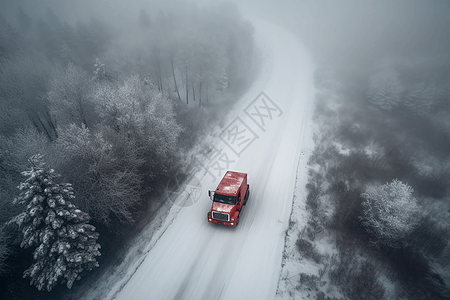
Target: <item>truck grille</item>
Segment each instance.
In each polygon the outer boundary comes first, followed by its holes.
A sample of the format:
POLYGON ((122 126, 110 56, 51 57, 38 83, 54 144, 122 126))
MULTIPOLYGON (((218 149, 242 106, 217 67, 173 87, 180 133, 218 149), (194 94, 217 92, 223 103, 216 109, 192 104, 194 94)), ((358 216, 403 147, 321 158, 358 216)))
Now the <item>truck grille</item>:
POLYGON ((229 214, 227 214, 216 212, 212 212, 212 218, 218 220, 225 221, 229 221, 229 214))

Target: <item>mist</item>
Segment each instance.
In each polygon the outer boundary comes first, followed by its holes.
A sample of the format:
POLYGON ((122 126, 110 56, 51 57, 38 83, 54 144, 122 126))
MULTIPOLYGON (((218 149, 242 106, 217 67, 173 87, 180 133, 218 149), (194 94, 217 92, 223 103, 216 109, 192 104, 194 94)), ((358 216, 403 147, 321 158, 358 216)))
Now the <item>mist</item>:
MULTIPOLYGON (((366 287, 383 275, 380 260, 396 271, 400 294, 413 290, 417 299, 444 295, 448 290, 449 276, 440 263, 450 257, 448 227, 434 211, 448 212, 450 179, 450 2, 445 0, 424 1, 414 0, 389 1, 329 0, 233 0, 128 0, 3 0, 0 4, 0 271, 4 297, 31 298, 38 292, 21 279, 31 260, 30 251, 20 248, 17 242, 19 234, 3 224, 19 213, 21 208, 11 204, 23 179, 21 173, 30 168, 30 156, 38 166, 46 164, 58 172, 60 180, 73 184, 75 205, 88 214, 100 234, 99 241, 105 251, 99 259, 100 265, 111 263, 124 252, 124 247, 165 204, 160 197, 171 178, 186 178, 197 162, 193 153, 206 143, 205 133, 215 126, 222 128, 228 112, 252 86, 264 61, 259 57, 260 33, 251 20, 266 20, 292 33, 307 49, 315 65, 314 86, 316 90, 314 120, 320 128, 313 156, 305 207, 307 212, 314 216, 315 228, 326 228, 342 253, 340 259, 358 265, 354 269, 341 265, 330 272, 336 285, 360 300, 358 284, 364 265, 353 258, 361 256, 373 272, 362 281, 366 287), (412 242, 400 250, 387 247, 371 248, 370 236, 359 222, 362 212, 362 193, 367 186, 381 185, 396 179, 413 186, 422 212, 420 223, 407 238, 412 242), (327 215, 319 208, 334 204, 335 211, 327 215), (395 258, 404 250, 408 257, 400 261, 395 258), (323 199, 312 194, 330 193, 323 199), (418 274, 426 271, 409 281, 409 273, 418 274), (343 277, 352 279, 351 283, 338 281, 343 277), (433 263, 443 268, 435 272, 433 263), (20 268, 12 268, 19 260, 20 268)), ((323 264, 323 271, 334 261, 316 252, 315 259, 323 264)), ((314 235, 312 240, 297 244, 315 252, 314 235)), ((65 286, 57 286, 50 299, 66 293, 65 286)))
MULTIPOLYGON (((320 58, 327 57, 336 61, 348 60, 370 62, 385 59, 397 59, 406 60, 419 56, 425 59, 448 61, 450 21, 448 17, 450 10, 450 4, 444 0, 428 1, 355 1, 351 0, 335 1, 328 0, 320 1, 305 1, 285 0, 279 1, 257 0, 233 1, 246 14, 277 22, 295 32, 311 50, 314 56, 320 58)), ((8 0, 1 3, 3 16, 13 24, 18 24, 17 11, 19 7, 32 16, 44 16, 49 8, 61 18, 71 23, 88 20, 94 17, 106 22, 116 30, 125 32, 132 35, 133 23, 141 8, 145 9, 152 17, 162 10, 177 12, 183 10, 189 2, 180 0, 160 1, 156 0, 148 1, 137 0, 127 1, 60 1, 48 0, 34 1, 24 0, 16 1, 8 0)), ((198 0, 193 2, 203 6, 222 1, 198 0)))
MULTIPOLYGON (((51 274, 52 263, 41 264, 39 274, 33 272, 30 286, 26 280, 20 280, 29 265, 17 268, 17 259, 22 265, 31 262, 30 251, 22 249, 16 238, 23 237, 17 227, 4 224, 21 213, 21 205, 13 201, 21 192, 17 188, 23 180, 23 171, 40 169, 47 183, 58 177, 58 184, 69 181, 76 197, 65 195, 69 208, 78 207, 83 213, 77 222, 92 222, 98 232, 91 235, 90 241, 96 250, 96 238, 104 251, 87 253, 92 258, 85 271, 97 267, 96 256, 101 265, 121 252, 129 240, 168 199, 160 196, 173 176, 186 176, 196 159, 190 154, 208 127, 221 121, 227 110, 250 85, 254 77, 254 27, 243 18, 235 4, 223 2, 203 4, 181 1, 3 1, 0 5, 0 202, 0 273, 2 277, 1 298, 34 298, 38 290, 64 289, 44 274, 51 274), (51 168, 58 172, 54 177, 51 168)), ((70 289, 74 280, 68 280, 66 285, 70 289)), ((61 219, 61 224, 74 221, 61 219)))
POLYGON ((260 14, 265 18, 274 20, 296 32, 311 49, 315 56, 319 55, 336 59, 353 57, 357 59, 372 60, 389 57, 406 59, 420 55, 427 57, 447 58, 450 47, 448 36, 450 29, 450 21, 448 15, 450 8, 448 1, 316 1, 291 1, 287 0, 274 2, 270 1, 245 1, 246 10, 250 12, 254 11, 260 14))

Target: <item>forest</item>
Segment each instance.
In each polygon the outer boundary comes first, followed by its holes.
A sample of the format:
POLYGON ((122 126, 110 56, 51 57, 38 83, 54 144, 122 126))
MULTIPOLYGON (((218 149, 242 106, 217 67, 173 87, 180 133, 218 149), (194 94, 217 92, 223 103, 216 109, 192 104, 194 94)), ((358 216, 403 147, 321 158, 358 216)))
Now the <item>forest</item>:
POLYGON ((291 220, 289 233, 302 259, 317 263, 318 274, 300 271, 296 287, 300 291, 312 290, 319 299, 448 299, 449 291, 450 225, 449 221, 450 208, 448 198, 450 180, 448 158, 449 127, 447 122, 449 114, 448 100, 450 94, 447 80, 429 82, 428 76, 416 76, 426 68, 431 68, 423 65, 412 68, 386 66, 364 77, 359 72, 340 77, 345 71, 338 68, 322 68, 317 71, 316 82, 317 87, 315 119, 322 131, 315 135, 315 147, 309 160, 309 177, 307 185, 306 208, 308 215, 306 225, 297 227, 297 221, 291 220))
MULTIPOLYGON (((228 107, 252 82, 255 72, 255 34, 252 24, 245 20, 235 4, 219 2, 201 6, 183 0, 149 1, 146 6, 123 5, 115 9, 102 3, 87 7, 69 6, 62 10, 57 0, 7 1, 0 5, 0 143, 0 299, 61 299, 100 273, 105 266, 117 263, 128 241, 155 213, 165 200, 161 192, 172 177, 182 178, 191 164, 190 152, 212 122, 220 122, 220 108, 228 107)), ((290 260, 313 267, 300 269, 294 274, 280 273, 280 280, 287 282, 287 296, 294 298, 299 294, 318 299, 449 299, 450 291, 450 188, 450 78, 449 7, 447 1, 339 1, 271 1, 247 0, 247 4, 263 18, 282 25, 292 31, 309 49, 316 65, 315 80, 316 93, 314 121, 318 128, 308 162, 308 180, 304 197, 294 197, 293 209, 301 202, 304 219, 291 217, 285 240, 295 251, 283 253, 283 265, 290 260)))
POLYGON ((158 195, 172 175, 184 172, 189 161, 187 154, 199 135, 216 103, 233 100, 251 82, 253 66, 253 26, 241 16, 235 5, 228 3, 200 6, 180 0, 175 7, 136 7, 123 28, 117 28, 108 12, 93 10, 90 16, 77 19, 54 11, 49 6, 42 15, 26 6, 14 7, 12 15, 0 15, 0 225, 0 253, 1 299, 56 298, 90 270, 101 269, 103 263, 114 260, 120 247, 135 230, 134 226, 147 216, 150 208, 162 201, 158 195), (67 263, 61 262, 54 253, 65 254, 67 263))
POLYGON ((449 45, 445 36, 449 35, 448 3, 441 1, 420 2, 412 1, 358 3, 354 1, 342 1, 339 7, 330 2, 321 4, 303 3, 313 13, 297 19, 290 24, 316 53, 315 85, 316 89, 314 121, 317 126, 314 137, 315 146, 309 158, 307 194, 292 206, 304 206, 305 214, 293 213, 286 236, 284 262, 300 266, 295 273, 284 272, 279 279, 289 287, 284 290, 289 296, 307 295, 313 299, 450 299, 450 225, 449 221, 450 151, 450 68, 449 45))

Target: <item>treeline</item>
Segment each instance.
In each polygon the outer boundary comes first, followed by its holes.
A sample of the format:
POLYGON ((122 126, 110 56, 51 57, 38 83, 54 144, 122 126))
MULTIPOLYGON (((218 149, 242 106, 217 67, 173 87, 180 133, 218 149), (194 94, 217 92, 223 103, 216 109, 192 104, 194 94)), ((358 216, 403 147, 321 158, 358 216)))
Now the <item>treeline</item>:
MULTIPOLYGON (((130 25, 132 36, 113 30, 110 24, 95 17, 86 22, 68 23, 49 9, 45 16, 30 16, 22 8, 17 11, 16 24, 10 24, 0 14, 0 225, 0 270, 5 278, 14 278, 24 272, 8 264, 8 259, 29 261, 30 251, 19 251, 13 227, 2 226, 26 207, 11 204, 19 194, 18 185, 26 179, 20 173, 30 169, 29 158, 37 154, 43 155, 43 161, 61 175, 56 181, 71 184, 75 196, 71 201, 76 207, 89 215, 93 224, 100 227, 100 241, 119 241, 115 230, 134 223, 140 216, 138 211, 147 205, 150 191, 158 188, 184 164, 180 135, 184 132, 192 133, 192 128, 182 127, 178 121, 181 103, 195 101, 201 106, 224 94, 239 91, 249 83, 253 44, 253 30, 251 25, 243 20, 235 6, 226 3, 200 9, 189 3, 180 2, 180 7, 171 11, 162 11, 150 16, 144 8, 137 12, 130 25)), ((2 289, 9 288, 5 295, 10 295, 21 290, 11 288, 12 279, 3 281, 2 289)), ((206 117, 204 112, 186 117, 206 117)))
POLYGON ((250 22, 242 20, 236 7, 228 3, 223 3, 216 7, 200 9, 195 6, 185 7, 184 12, 172 13, 159 12, 152 20, 144 9, 140 11, 138 23, 145 37, 142 42, 145 49, 151 50, 144 54, 142 59, 147 61, 151 64, 150 72, 146 74, 161 91, 170 91, 174 97, 187 103, 198 100, 199 106, 215 98, 217 94, 231 88, 235 90, 241 89, 248 84, 252 68, 253 38, 254 30, 250 22))

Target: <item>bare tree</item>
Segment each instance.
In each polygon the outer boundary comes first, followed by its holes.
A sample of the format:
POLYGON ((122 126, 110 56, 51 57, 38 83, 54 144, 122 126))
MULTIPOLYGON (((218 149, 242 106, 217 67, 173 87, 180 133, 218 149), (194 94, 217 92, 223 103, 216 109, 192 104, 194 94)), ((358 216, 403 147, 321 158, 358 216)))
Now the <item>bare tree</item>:
POLYGON ((164 96, 152 85, 146 84, 137 76, 132 76, 125 81, 123 85, 116 87, 109 85, 99 86, 94 94, 99 112, 105 124, 119 132, 124 132, 137 143, 143 147, 147 153, 153 155, 155 160, 162 162, 164 157, 169 157, 177 152, 177 139, 181 129, 176 123, 172 105, 169 99, 164 96))
POLYGON ((191 47, 187 44, 185 44, 184 46, 183 44, 183 49, 179 52, 176 61, 178 62, 176 63, 181 72, 182 76, 181 80, 184 85, 185 93, 185 98, 186 104, 189 104, 189 97, 190 83, 192 79, 191 80, 192 64, 194 55, 191 47))
POLYGON ((65 69, 54 72, 49 91, 48 96, 52 110, 56 116, 60 125, 66 125, 72 123, 79 125, 83 124, 89 127, 93 126, 97 122, 97 118, 95 114, 94 107, 89 97, 93 84, 88 74, 80 68, 76 66, 72 63, 68 63, 65 69))
POLYGON ((77 194, 77 204, 96 219, 101 222, 108 223, 114 218, 123 222, 132 223, 134 218, 130 210, 140 202, 142 193, 146 191, 142 185, 143 179, 150 179, 156 176, 165 174, 177 161, 177 140, 181 130, 176 122, 170 101, 161 94, 151 83, 142 81, 138 76, 131 76, 123 84, 103 83, 97 84, 92 96, 102 123, 91 129, 83 125, 79 126, 73 124, 62 130, 57 143, 59 151, 58 167, 69 182, 72 182, 77 194))
POLYGON ((113 217, 121 222, 133 223, 133 217, 130 209, 139 202, 142 191, 142 179, 137 170, 142 165, 142 161, 137 155, 137 148, 129 141, 123 140, 115 141, 114 145, 107 141, 104 135, 110 129, 103 127, 95 134, 85 126, 79 127, 73 124, 61 132, 58 142, 58 147, 60 155, 58 166, 62 169, 66 181, 71 181, 77 194, 76 204, 83 210, 87 212, 97 221, 109 224, 113 217))

